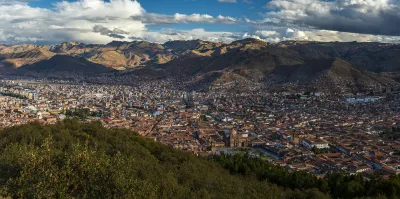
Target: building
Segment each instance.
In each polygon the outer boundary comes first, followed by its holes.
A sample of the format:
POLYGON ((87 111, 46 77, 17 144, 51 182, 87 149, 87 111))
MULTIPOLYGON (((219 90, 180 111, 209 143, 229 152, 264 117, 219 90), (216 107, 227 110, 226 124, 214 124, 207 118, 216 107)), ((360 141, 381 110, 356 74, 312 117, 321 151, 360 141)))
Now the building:
POLYGON ((398 122, 396 122, 392 127, 392 129, 393 133, 397 133, 400 132, 400 121, 398 122))
POLYGON ((313 139, 309 138, 307 139, 303 139, 301 142, 302 145, 309 149, 317 148, 318 149, 327 149, 329 148, 329 144, 326 142, 320 139, 313 139))
POLYGON ((249 141, 248 133, 244 132, 238 132, 237 130, 233 129, 232 132, 229 137, 229 146, 232 147, 248 147, 250 142, 249 141))
POLYGON ((363 98, 346 98, 345 101, 349 103, 364 103, 375 102, 381 99, 380 97, 367 97, 363 98))

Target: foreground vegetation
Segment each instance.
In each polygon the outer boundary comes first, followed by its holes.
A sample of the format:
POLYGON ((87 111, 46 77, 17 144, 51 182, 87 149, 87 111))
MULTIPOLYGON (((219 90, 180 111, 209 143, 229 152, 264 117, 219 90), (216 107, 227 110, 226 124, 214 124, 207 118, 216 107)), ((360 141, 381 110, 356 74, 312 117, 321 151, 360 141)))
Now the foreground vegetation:
POLYGON ((281 187, 305 190, 315 188, 323 193, 328 194, 333 198, 341 198, 345 199, 350 198, 386 198, 395 199, 400 198, 400 176, 392 176, 388 179, 383 179, 379 174, 364 175, 360 174, 354 175, 349 175, 342 173, 329 174, 323 179, 317 177, 305 171, 290 172, 285 168, 271 164, 268 164, 263 160, 259 158, 255 158, 245 155, 237 156, 223 155, 213 157, 212 160, 216 161, 233 174, 239 174, 246 177, 252 177, 257 179, 260 181, 267 181, 276 184, 281 187))
POLYGON ((20 198, 319 198, 330 198, 316 189, 298 189, 282 188, 263 180, 256 179, 252 176, 233 175, 216 162, 201 158, 185 152, 180 152, 160 144, 127 130, 103 128, 100 123, 81 123, 75 120, 66 120, 54 125, 44 126, 37 124, 29 124, 7 129, 0 132, 0 194, 5 197, 20 198))
POLYGON ((272 198, 308 198, 322 199, 327 198, 400 198, 400 178, 396 176, 386 180, 382 179, 378 176, 370 176, 334 174, 328 175, 326 179, 320 179, 306 172, 289 172, 284 168, 266 163, 261 159, 249 157, 245 154, 233 156, 224 155, 207 158, 201 158, 185 152, 177 151, 127 130, 119 129, 106 129, 99 123, 84 123, 68 119, 54 125, 43 126, 35 123, 5 129, 0 132, 0 196, 15 198, 272 198))

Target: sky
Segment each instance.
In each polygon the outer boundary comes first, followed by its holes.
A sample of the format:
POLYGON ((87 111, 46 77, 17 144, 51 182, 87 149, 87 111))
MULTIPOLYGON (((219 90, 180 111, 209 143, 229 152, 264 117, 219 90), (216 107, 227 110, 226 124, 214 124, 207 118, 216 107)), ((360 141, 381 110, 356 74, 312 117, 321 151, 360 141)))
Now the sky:
POLYGON ((347 41, 400 43, 400 0, 394 0, 0 0, 0 43, 11 44, 29 43, 36 44, 55 44, 63 42, 74 41, 86 43, 103 44, 116 40, 125 41, 140 40, 161 43, 171 40, 191 40, 196 39, 225 42, 248 38, 255 38, 270 42, 278 42, 288 40, 315 41, 347 41))

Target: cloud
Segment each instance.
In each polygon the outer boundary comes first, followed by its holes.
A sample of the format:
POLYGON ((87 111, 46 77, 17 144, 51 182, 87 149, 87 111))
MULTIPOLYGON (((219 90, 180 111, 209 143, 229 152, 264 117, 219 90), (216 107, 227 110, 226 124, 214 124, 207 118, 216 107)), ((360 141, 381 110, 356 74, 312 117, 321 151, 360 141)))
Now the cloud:
POLYGON ((366 34, 352 33, 343 32, 326 30, 322 30, 298 28, 278 27, 273 27, 273 29, 267 30, 258 30, 250 32, 247 32, 242 35, 242 38, 255 38, 263 40, 269 42, 277 42, 289 40, 313 41, 328 42, 333 42, 337 41, 342 42, 350 42, 354 41, 365 42, 375 42, 392 43, 396 43, 400 42, 400 37, 396 36, 386 36, 366 34))
POLYGON ((189 15, 177 13, 173 15, 167 15, 152 13, 148 13, 138 16, 134 16, 130 17, 134 20, 137 20, 142 22, 146 24, 156 25, 167 24, 171 24, 194 23, 212 23, 229 24, 233 24, 238 23, 241 21, 240 20, 232 17, 219 15, 216 17, 206 14, 197 14, 197 13, 189 15))
POLYGON ((261 19, 244 19, 221 15, 213 16, 206 14, 182 14, 178 13, 169 15, 154 13, 147 13, 137 0, 88 0, 60 1, 49 8, 30 7, 28 0, 0 0, 0 43, 12 44, 21 43, 53 44, 68 41, 75 41, 87 43, 106 43, 116 40, 130 41, 135 40, 145 40, 160 43, 171 40, 185 40, 198 39, 214 41, 230 42, 234 40, 246 38, 258 38, 270 42, 277 42, 287 40, 347 41, 365 41, 400 42, 398 30, 400 22, 398 16, 399 2, 392 0, 334 0, 327 1, 313 0, 273 0, 266 6, 271 11, 263 15, 261 19), (157 31, 149 29, 149 26, 159 25, 162 27, 171 24, 196 24, 200 26, 204 24, 232 24, 242 29, 236 32, 220 31, 210 31, 200 28, 188 30, 162 29, 157 31), (379 36, 370 34, 385 34, 390 36, 379 36))
POLYGON ((312 27, 316 29, 331 30, 336 31, 357 33, 381 35, 400 36, 400 12, 400 1, 396 0, 335 0, 331 1, 313 0, 272 0, 267 4, 266 8, 272 11, 265 14, 266 18, 275 20, 279 23, 283 22, 305 27, 312 27))
POLYGON ((261 38, 260 37, 256 35, 252 35, 248 33, 244 33, 241 39, 252 38, 256 39, 260 39, 261 41, 261 38))
POLYGON ((137 1, 127 0, 112 0, 108 2, 101 0, 81 0, 73 2, 62 1, 55 4, 57 10, 59 15, 64 16, 69 18, 73 18, 86 19, 126 19, 132 16, 140 15, 145 12, 144 10, 137 1))
POLYGON ((217 16, 212 16, 205 14, 195 14, 187 15, 178 13, 174 15, 166 15, 147 13, 136 0, 113 0, 109 1, 101 0, 78 0, 73 2, 67 1, 63 1, 53 4, 54 7, 49 9, 43 8, 32 7, 27 3, 23 1, 17 1, 11 4, 0 4, 0 43, 12 44, 17 43, 40 43, 53 44, 68 41, 77 41, 87 43, 107 43, 113 40, 120 40, 129 41, 133 38, 138 39, 144 39, 157 42, 167 41, 173 39, 201 39, 217 41, 232 41, 226 36, 227 32, 208 32, 203 29, 196 29, 185 31, 161 31, 157 32, 148 30, 146 25, 197 23, 211 23, 215 24, 220 23, 228 24, 239 23, 237 19, 232 17, 219 15, 217 16))
POLYGON ((242 1, 248 4, 252 4, 252 1, 250 0, 244 0, 242 1))
POLYGON ((292 24, 286 23, 276 18, 264 18, 260 20, 251 20, 247 18, 245 18, 244 21, 248 24, 256 26, 282 26, 280 27, 287 26, 293 26, 292 24))
POLYGON ((273 30, 257 30, 256 32, 255 30, 255 35, 261 36, 267 38, 265 37, 269 37, 274 36, 279 34, 277 31, 273 30))
POLYGON ((400 42, 400 37, 396 36, 389 36, 375 35, 367 34, 351 33, 335 31, 325 30, 295 30, 295 34, 293 34, 294 39, 295 41, 296 37, 300 37, 301 39, 300 40, 324 41, 331 41, 350 42, 354 41, 365 42, 375 42, 392 43, 396 43, 400 42))
POLYGON ((6 5, 17 4, 27 4, 25 3, 40 1, 38 0, 0 0, 0 5, 4 5, 8 4, 6 5))
POLYGON ((208 41, 220 42, 224 42, 229 43, 237 39, 237 35, 235 33, 227 32, 213 32, 207 31, 201 28, 196 29, 188 30, 176 30, 170 29, 159 31, 149 31, 141 33, 141 35, 130 37, 130 39, 135 40, 144 40, 153 42, 162 43, 173 40, 194 40, 198 39, 208 41))
POLYGON ((106 35, 113 38, 123 39, 126 37, 121 34, 128 34, 128 32, 126 32, 120 29, 116 28, 113 28, 115 29, 111 31, 111 30, 101 25, 96 25, 94 26, 93 27, 93 32, 98 33, 100 33, 102 35, 106 35))
POLYGON ((218 2, 225 3, 236 3, 236 0, 218 0, 218 2))
POLYGON ((11 4, 0 4, 0 31, 2 35, 0 38, 0 43, 17 43, 26 42, 57 43, 65 41, 77 41, 91 43, 106 43, 116 39, 124 39, 123 34, 140 32, 146 30, 145 24, 139 21, 132 20, 130 16, 142 15, 145 11, 137 1, 131 0, 113 0, 109 1, 97 0, 79 0, 74 2, 63 1, 54 4, 54 7, 50 9, 31 7, 28 3, 19 1, 11 4), (93 31, 96 24, 112 31, 106 34, 99 32, 93 31))

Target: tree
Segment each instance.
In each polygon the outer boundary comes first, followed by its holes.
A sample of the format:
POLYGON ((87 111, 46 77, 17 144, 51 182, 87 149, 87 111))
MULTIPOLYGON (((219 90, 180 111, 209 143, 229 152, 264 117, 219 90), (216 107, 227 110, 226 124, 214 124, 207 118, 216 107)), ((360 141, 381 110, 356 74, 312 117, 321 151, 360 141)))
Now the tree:
MULTIPOLYGON (((247 156, 236 158, 241 161, 234 162, 235 172, 241 172, 244 176, 232 175, 219 164, 213 161, 170 148, 125 129, 105 129, 100 122, 86 123, 81 122, 77 119, 67 119, 53 125, 43 126, 38 122, 2 130, 0 140, 0 196, 16 198, 160 198, 295 198, 296 193, 310 199, 312 195, 327 196, 307 189, 299 190, 286 189, 269 183, 265 180, 258 179, 253 174, 253 168, 259 173, 265 175, 269 174, 258 160, 254 160, 247 156)), ((225 162, 230 165, 232 160, 227 157, 225 162)))

